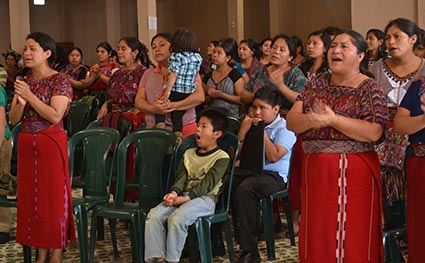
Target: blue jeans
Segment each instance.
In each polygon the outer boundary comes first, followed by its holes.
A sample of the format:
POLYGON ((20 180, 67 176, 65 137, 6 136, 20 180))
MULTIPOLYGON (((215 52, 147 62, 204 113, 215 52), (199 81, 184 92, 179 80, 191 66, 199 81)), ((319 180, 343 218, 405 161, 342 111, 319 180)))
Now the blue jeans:
POLYGON ((201 196, 185 203, 178 207, 171 206, 167 206, 162 203, 150 210, 147 216, 145 228, 145 260, 149 262, 151 260, 155 258, 164 258, 170 262, 179 262, 188 232, 188 227, 194 223, 197 218, 213 214, 215 210, 215 202, 210 196, 201 196))

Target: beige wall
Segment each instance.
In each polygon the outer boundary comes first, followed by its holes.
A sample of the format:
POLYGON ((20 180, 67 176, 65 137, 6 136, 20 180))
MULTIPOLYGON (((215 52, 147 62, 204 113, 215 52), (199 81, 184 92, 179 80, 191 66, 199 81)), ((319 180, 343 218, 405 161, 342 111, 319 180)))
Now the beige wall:
MULTIPOLYGON (((371 28, 378 28, 383 30, 390 20, 400 17, 404 17, 416 22, 418 17, 417 4, 425 0, 405 0, 401 1, 397 0, 353 0, 351 4, 352 6, 352 25, 353 29, 364 35, 371 28)), ((425 20, 425 10, 423 14, 425 20)))
POLYGON ((245 0, 244 7, 244 24, 245 24, 244 28, 245 38, 251 38, 259 42, 263 39, 270 36, 270 27, 269 4, 269 0, 264 0, 260 1, 256 0, 245 0))

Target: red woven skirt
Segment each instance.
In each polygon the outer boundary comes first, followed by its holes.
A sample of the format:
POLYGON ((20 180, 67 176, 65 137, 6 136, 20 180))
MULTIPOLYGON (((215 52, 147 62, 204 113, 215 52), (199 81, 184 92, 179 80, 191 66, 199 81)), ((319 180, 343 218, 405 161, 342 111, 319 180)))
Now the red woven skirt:
POLYGON ((308 153, 304 161, 302 184, 302 204, 303 210, 301 218, 299 245, 300 262, 342 262, 346 263, 371 262, 383 262, 382 231, 382 224, 381 181, 378 158, 375 152, 342 154, 308 153))
POLYGON ((66 247, 68 240, 76 241, 74 222, 68 163, 67 142, 67 136, 65 132, 60 131, 56 126, 34 134, 21 132, 19 136, 18 147, 18 196, 16 241, 21 244, 39 248, 43 248, 58 249, 66 247))

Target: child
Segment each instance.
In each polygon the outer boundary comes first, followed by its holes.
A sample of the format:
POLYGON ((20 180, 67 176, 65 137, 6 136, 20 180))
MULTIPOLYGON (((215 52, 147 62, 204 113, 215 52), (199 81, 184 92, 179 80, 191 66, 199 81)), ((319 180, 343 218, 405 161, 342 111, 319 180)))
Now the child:
MULTIPOLYGON (((164 88, 163 101, 171 100, 169 101, 180 101, 184 99, 196 90, 195 78, 202 63, 202 57, 198 52, 196 46, 194 33, 188 29, 182 28, 175 32, 172 38, 172 53, 169 59, 168 70, 169 74, 164 88)), ((182 135, 182 118, 185 112, 184 110, 170 112, 173 125, 173 130, 180 141, 182 135)), ((164 121, 166 116, 162 115, 156 115, 157 128, 164 128, 165 126, 164 121)))
POLYGON ((188 149, 183 156, 178 169, 176 179, 169 193, 163 197, 163 202, 151 210, 147 217, 145 229, 145 240, 149 240, 145 245, 145 260, 149 262, 179 262, 181 254, 188 232, 188 226, 192 225, 198 217, 214 214, 215 209, 215 205, 223 188, 224 179, 229 163, 229 155, 218 147, 217 141, 224 135, 228 126, 228 121, 226 116, 222 113, 215 110, 207 109, 201 113, 196 135, 197 148, 188 149))
MULTIPOLYGON (((265 127, 263 131, 264 135, 264 153, 265 158, 261 172, 240 169, 239 173, 235 173, 232 189, 235 192, 232 199, 234 220, 236 216, 239 223, 240 247, 242 251, 238 263, 258 263, 261 261, 258 250, 258 231, 257 227, 260 225, 259 218, 259 200, 286 188, 288 169, 290 165, 291 150, 296 141, 296 137, 294 133, 286 128, 286 120, 279 116, 280 104, 280 96, 278 90, 271 86, 266 85, 255 93, 252 108, 252 117, 245 118, 241 125, 238 135, 241 142, 245 141, 248 132, 261 122, 264 122, 265 127)), ((244 148, 241 148, 241 156, 243 151, 246 151, 248 146, 255 147, 260 147, 257 145, 249 145, 246 140, 244 148)), ((253 163, 258 160, 252 160, 253 163)))

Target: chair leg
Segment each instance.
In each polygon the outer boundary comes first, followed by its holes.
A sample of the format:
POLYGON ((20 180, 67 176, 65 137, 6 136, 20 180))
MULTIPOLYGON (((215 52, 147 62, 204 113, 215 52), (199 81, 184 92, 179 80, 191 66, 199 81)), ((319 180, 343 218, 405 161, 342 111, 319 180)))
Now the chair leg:
POLYGON ((293 226, 292 213, 289 197, 284 197, 285 207, 286 214, 289 231, 291 246, 295 246, 295 235, 293 226))
POLYGON ((29 246, 23 245, 24 262, 25 263, 31 263, 32 261, 31 247, 29 246))
POLYGON ((201 220, 200 218, 196 220, 195 224, 198 238, 201 263, 212 263, 212 246, 211 242, 210 223, 205 220, 201 220))
POLYGON ((98 221, 97 232, 98 230, 98 240, 104 240, 104 221, 102 217, 101 220, 98 221))
POLYGON ((273 201, 270 196, 261 200, 260 203, 262 211, 262 218, 264 227, 264 231, 266 243, 268 260, 275 260, 275 253, 274 232, 273 211, 273 201))
POLYGON ((395 238, 392 234, 391 232, 384 232, 384 237, 383 239, 384 245, 385 263, 401 263, 400 253, 397 242, 395 238))
POLYGON ((79 205, 74 208, 74 214, 76 218, 76 222, 78 238, 78 242, 80 253, 80 262, 83 263, 87 263, 88 261, 88 253, 87 249, 88 245, 88 237, 87 216, 87 211, 85 207, 81 205, 79 205))
POLYGON ((227 245, 228 249, 229 257, 231 263, 234 263, 235 261, 234 249, 232 236, 231 232, 230 223, 228 219, 225 223, 224 221, 224 226, 226 238, 227 245))
POLYGON ((94 210, 92 216, 91 234, 90 237, 90 261, 88 262, 94 262, 94 254, 96 241, 97 223, 97 219, 96 210, 94 210))
POLYGON ((116 220, 114 219, 109 219, 110 230, 112 242, 114 252, 114 256, 115 258, 119 258, 118 247, 117 247, 116 230, 116 220))

